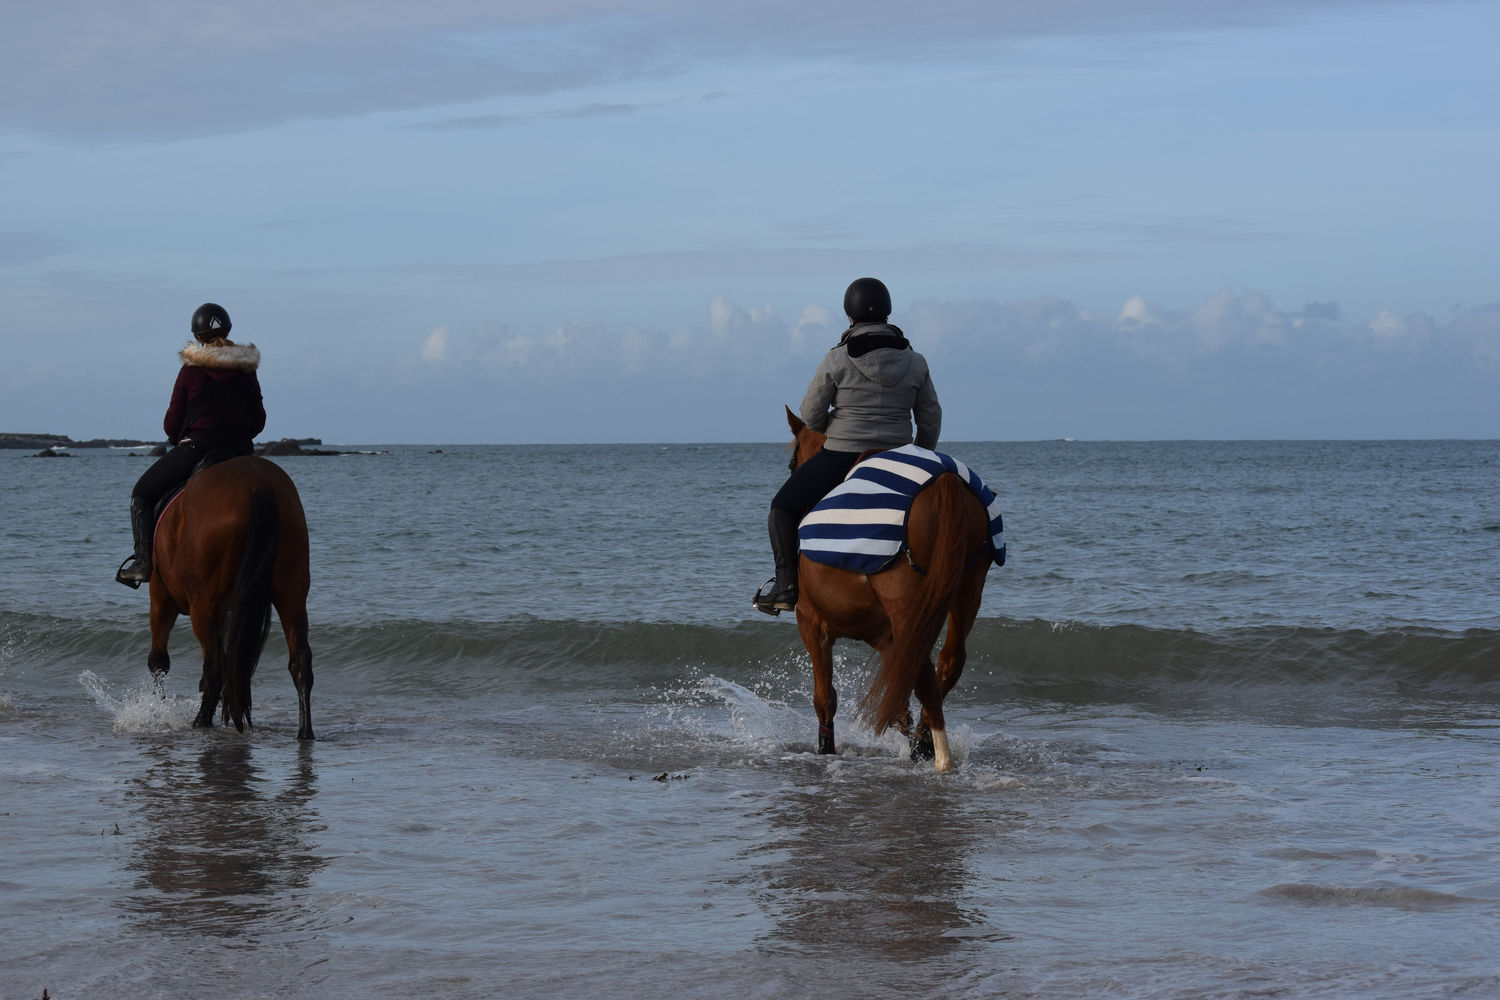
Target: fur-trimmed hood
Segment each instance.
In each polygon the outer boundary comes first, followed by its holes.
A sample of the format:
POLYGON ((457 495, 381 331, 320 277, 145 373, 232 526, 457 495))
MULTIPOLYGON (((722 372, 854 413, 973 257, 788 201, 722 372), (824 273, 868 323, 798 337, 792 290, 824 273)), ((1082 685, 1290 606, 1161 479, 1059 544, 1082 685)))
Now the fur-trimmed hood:
POLYGON ((255 372, 260 361, 260 353, 254 344, 236 344, 224 338, 208 344, 191 341, 180 350, 182 364, 214 369, 255 372))

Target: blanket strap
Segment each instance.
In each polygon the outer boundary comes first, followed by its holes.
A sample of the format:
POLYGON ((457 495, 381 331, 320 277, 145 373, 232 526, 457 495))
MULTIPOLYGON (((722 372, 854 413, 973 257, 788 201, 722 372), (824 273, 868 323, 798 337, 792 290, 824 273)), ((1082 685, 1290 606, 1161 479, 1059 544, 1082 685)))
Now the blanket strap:
POLYGON ((909 564, 914 571, 920 575, 926 576, 926 570, 919 565, 915 559, 909 544, 903 543, 902 549, 906 556, 909 564))

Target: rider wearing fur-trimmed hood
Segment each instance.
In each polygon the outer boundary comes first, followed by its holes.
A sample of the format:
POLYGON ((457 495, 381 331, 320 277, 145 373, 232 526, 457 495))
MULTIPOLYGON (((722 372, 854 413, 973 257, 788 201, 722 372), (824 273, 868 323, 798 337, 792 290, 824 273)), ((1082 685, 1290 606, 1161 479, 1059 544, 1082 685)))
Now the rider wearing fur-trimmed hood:
POLYGON ((188 478, 199 461, 212 451, 227 451, 235 455, 251 455, 254 437, 264 429, 266 418, 257 372, 261 354, 253 344, 237 344, 226 337, 232 325, 226 310, 214 303, 205 303, 194 313, 190 327, 195 339, 179 350, 180 366, 163 424, 168 442, 175 446, 140 477, 133 489, 130 508, 135 557, 117 571, 116 580, 133 588, 151 580, 154 506, 163 496, 188 478))
POLYGON ((163 424, 169 442, 175 445, 184 437, 201 443, 225 441, 223 446, 239 451, 263 430, 266 418, 257 374, 261 352, 252 344, 237 344, 222 336, 206 342, 190 342, 178 352, 182 363, 163 424))

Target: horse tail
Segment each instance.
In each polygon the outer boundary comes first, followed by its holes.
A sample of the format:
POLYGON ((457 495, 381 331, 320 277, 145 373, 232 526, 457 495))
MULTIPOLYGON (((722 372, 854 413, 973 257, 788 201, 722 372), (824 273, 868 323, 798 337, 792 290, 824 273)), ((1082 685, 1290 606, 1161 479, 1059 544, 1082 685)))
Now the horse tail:
POLYGON ((859 706, 859 713, 879 734, 907 713, 918 675, 930 661, 932 648, 942 629, 944 621, 974 549, 963 531, 965 508, 976 500, 971 490, 954 475, 945 474, 937 478, 926 491, 935 500, 936 540, 927 566, 921 568, 917 593, 904 625, 893 629, 893 643, 881 659, 870 689, 859 706))
POLYGON ((260 489, 251 494, 243 555, 230 597, 221 650, 223 715, 226 724, 231 721, 241 733, 250 720, 251 680, 269 631, 271 617, 273 572, 279 532, 279 509, 275 495, 270 490, 260 489))

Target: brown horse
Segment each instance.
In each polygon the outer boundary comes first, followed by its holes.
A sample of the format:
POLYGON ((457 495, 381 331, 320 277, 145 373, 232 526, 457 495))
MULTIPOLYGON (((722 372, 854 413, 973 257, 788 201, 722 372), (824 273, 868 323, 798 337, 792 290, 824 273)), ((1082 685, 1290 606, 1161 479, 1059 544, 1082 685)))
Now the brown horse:
POLYGON ((313 683, 306 605, 310 585, 308 533, 301 501, 292 481, 278 465, 263 458, 246 456, 224 461, 195 474, 163 514, 155 533, 150 617, 152 645, 147 664, 160 689, 170 666, 167 638, 179 614, 188 614, 203 652, 202 702, 193 726, 210 728, 222 693, 224 721, 242 731, 250 723, 251 679, 269 630, 271 607, 275 608, 284 630, 290 655, 289 667, 299 699, 298 739, 314 740, 310 716, 310 694, 313 683))
MULTIPOLYGON (((872 645, 881 661, 858 713, 879 733, 894 724, 911 740, 913 759, 931 757, 938 772, 952 768, 943 712, 943 700, 959 679, 966 659, 966 638, 976 619, 990 562, 988 518, 984 507, 964 481, 946 472, 915 496, 908 517, 907 555, 874 574, 862 574, 825 565, 802 556, 799 560, 799 595, 796 611, 800 634, 813 662, 814 703, 819 723, 818 752, 834 754, 834 718, 838 700, 833 684, 832 645, 837 638, 855 638, 872 645), (947 633, 935 670, 930 654, 947 618, 947 633), (915 692, 922 709, 919 727, 913 730, 909 699, 915 692)), ((787 417, 794 436, 793 469, 819 452, 826 436, 810 429, 788 407, 787 417)))

